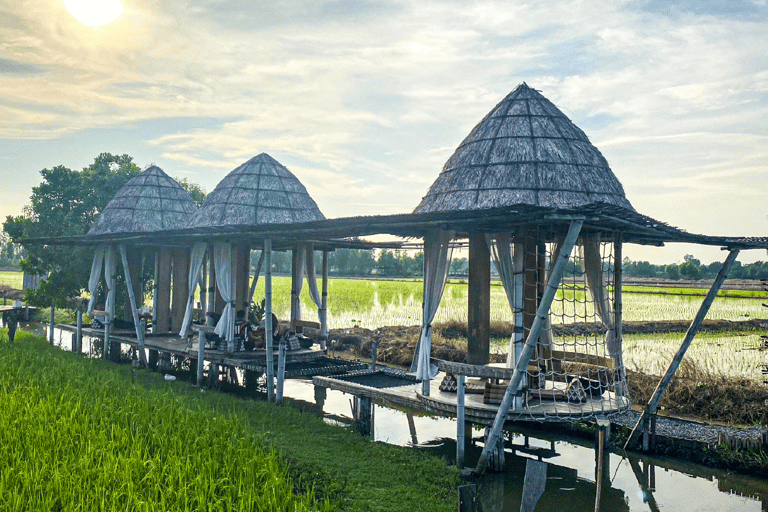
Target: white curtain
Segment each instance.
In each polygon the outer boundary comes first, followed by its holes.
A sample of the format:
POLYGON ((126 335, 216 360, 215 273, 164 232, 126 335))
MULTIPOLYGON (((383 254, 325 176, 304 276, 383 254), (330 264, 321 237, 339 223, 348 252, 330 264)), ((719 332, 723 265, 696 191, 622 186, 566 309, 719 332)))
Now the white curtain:
POLYGON ((105 305, 105 309, 108 315, 108 320, 110 322, 114 319, 115 297, 115 280, 116 264, 114 247, 109 246, 106 251, 104 258, 104 265, 105 279, 108 291, 105 305))
POLYGON ((431 325, 438 309, 448 275, 452 254, 450 242, 455 235, 454 231, 435 230, 426 235, 424 241, 424 273, 423 296, 423 320, 420 338, 417 348, 417 355, 418 359, 416 375, 419 380, 429 380, 434 376, 430 374, 430 364, 432 329, 431 325))
POLYGON ((220 294, 225 303, 225 306, 221 317, 214 330, 217 335, 227 341, 229 347, 234 338, 234 301, 232 285, 231 252, 231 244, 227 243, 214 243, 214 260, 216 276, 216 284, 220 294))
POLYGON ((291 321, 297 320, 301 320, 301 309, 300 296, 303 288, 304 272, 304 255, 305 249, 304 244, 298 244, 293 255, 292 274, 292 288, 292 316, 291 321))
POLYGON ((582 247, 586 281, 596 312, 607 329, 605 343, 612 358, 617 363, 617 368, 621 366, 621 340, 616 338, 614 317, 611 313, 610 301, 602 265, 602 260, 600 252, 600 238, 594 234, 583 238, 582 247))
POLYGON ((305 267, 309 293, 312 300, 318 308, 318 318, 322 328, 323 329, 320 334, 322 336, 327 336, 327 323, 325 317, 327 313, 322 307, 321 295, 320 294, 317 285, 317 279, 315 270, 314 253, 314 243, 308 243, 304 245, 305 267))
MULTIPOLYGON (((511 248, 512 239, 510 233, 501 233, 493 235, 487 235, 486 240, 490 249, 493 260, 506 294, 511 311, 516 314, 515 305, 515 271, 511 248), (491 240, 495 239, 495 245, 491 240)), ((513 332, 509 343, 508 354, 514 355, 514 344, 517 334, 513 332)), ((514 359, 508 356, 508 367, 512 367, 509 363, 514 359)), ((519 268, 518 273, 524 270, 519 268)))
POLYGON ((249 310, 251 305, 253 302, 253 298, 255 291, 260 275, 261 270, 265 256, 265 253, 262 249, 256 268, 254 278, 249 291, 248 300, 248 305, 247 310, 249 310))
POLYGON ((94 309, 98 284, 101 275, 106 247, 104 246, 98 246, 95 251, 94 258, 92 264, 91 271, 88 284, 89 292, 91 296, 88 304, 87 315, 92 317, 94 309))
POLYGON ((187 336, 189 325, 191 322, 194 306, 194 297, 195 291, 199 282, 204 258, 207 247, 207 243, 195 243, 191 249, 188 282, 189 295, 184 317, 182 322, 182 326, 179 335, 183 338, 187 336))

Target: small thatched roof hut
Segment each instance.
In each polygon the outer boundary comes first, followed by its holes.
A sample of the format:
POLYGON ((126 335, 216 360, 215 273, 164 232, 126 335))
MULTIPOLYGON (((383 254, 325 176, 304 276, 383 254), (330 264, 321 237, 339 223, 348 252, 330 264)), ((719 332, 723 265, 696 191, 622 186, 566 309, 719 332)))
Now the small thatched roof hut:
POLYGON ((198 209, 191 195, 161 169, 153 165, 126 183, 106 206, 88 233, 87 237, 96 237, 127 233, 146 233, 186 228, 190 218, 198 209))
POLYGON ((190 227, 201 228, 220 226, 251 226, 267 224, 286 224, 316 221, 326 219, 299 180, 285 167, 266 153, 262 153, 239 166, 227 175, 206 198, 202 206, 190 223, 190 227))
POLYGON ((622 187, 599 150, 590 143, 585 133, 539 92, 522 83, 501 101, 470 133, 459 146, 416 209, 415 213, 463 210, 475 210, 523 204, 557 208, 572 208, 599 202, 632 209, 622 187))

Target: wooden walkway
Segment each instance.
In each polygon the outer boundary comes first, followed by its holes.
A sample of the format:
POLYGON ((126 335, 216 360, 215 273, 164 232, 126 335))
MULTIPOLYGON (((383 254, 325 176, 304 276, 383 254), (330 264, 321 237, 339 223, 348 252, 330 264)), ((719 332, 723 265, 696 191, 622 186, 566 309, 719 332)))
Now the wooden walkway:
MULTIPOLYGON (((360 370, 368 366, 362 363, 329 357, 326 349, 322 349, 315 345, 310 348, 286 352, 286 378, 310 377, 317 375, 341 374, 349 371, 360 370)), ((265 373, 267 368, 266 357, 266 350, 228 352, 219 350, 205 349, 204 360, 210 363, 256 372, 265 373)), ((145 350, 153 350, 192 360, 198 360, 198 343, 196 337, 182 338, 172 332, 165 334, 146 334, 144 344, 145 350)), ((138 348, 138 341, 133 330, 110 330, 110 341, 138 348)), ((104 340, 104 330, 83 327, 81 335, 101 340, 104 340)), ((65 331, 76 332, 76 326, 59 324, 55 327, 65 331)), ((277 347, 274 351, 274 367, 277 368, 278 360, 278 352, 277 347)))
MULTIPOLYGON (((338 377, 315 377, 312 382, 318 386, 368 398, 392 405, 449 417, 457 417, 457 393, 439 391, 436 386, 444 376, 442 372, 432 381, 435 385, 430 395, 425 397, 421 392, 421 383, 417 383, 412 375, 397 372, 391 373, 386 367, 376 371, 360 372, 338 377), (400 385, 395 385, 391 379, 400 379, 400 385)), ((622 411, 629 407, 629 401, 607 390, 601 397, 589 398, 581 403, 545 400, 530 400, 528 405, 518 410, 510 410, 507 416, 508 422, 529 420, 544 421, 562 421, 568 418, 574 419, 604 416, 622 411)), ((483 403, 483 394, 465 393, 465 416, 467 421, 483 425, 492 425, 498 409, 497 405, 483 403)))

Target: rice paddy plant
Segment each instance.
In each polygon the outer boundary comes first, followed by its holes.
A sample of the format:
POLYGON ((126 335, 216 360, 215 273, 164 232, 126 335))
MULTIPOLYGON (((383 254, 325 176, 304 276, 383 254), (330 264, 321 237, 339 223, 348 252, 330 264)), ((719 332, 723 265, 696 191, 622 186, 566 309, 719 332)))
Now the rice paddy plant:
POLYGON ((15 344, 3 346, 0 352, 0 509, 9 511, 34 510, 333 510, 329 502, 316 502, 312 490, 297 495, 287 473, 287 467, 265 441, 233 414, 215 414, 201 403, 183 400, 168 389, 146 390, 122 379, 114 373, 100 369, 101 362, 71 357, 52 357, 52 348, 29 349, 32 344, 46 345, 39 339, 20 331, 15 344))
MULTIPOLYGON (((732 333, 726 334, 698 333, 685 355, 685 360, 691 361, 695 366, 703 371, 735 378, 762 382, 761 365, 768 361, 768 352, 760 349, 762 342, 758 333, 732 333)), ((637 369, 653 375, 663 375, 684 338, 684 333, 667 333, 665 334, 639 335, 624 335, 624 358, 626 366, 631 369, 637 369)))

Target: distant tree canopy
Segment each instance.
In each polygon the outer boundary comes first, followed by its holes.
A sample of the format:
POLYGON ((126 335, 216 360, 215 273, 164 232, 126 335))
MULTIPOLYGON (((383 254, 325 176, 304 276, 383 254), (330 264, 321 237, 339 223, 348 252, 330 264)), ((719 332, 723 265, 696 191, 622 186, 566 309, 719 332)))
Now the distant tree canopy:
MULTIPOLYGON (((45 307, 51 305, 66 306, 70 299, 78 297, 87 287, 94 248, 51 245, 30 244, 21 242, 26 239, 77 236, 86 234, 106 205, 129 180, 141 173, 141 169, 135 164, 131 156, 102 153, 94 159, 93 163, 81 171, 72 170, 62 166, 41 170, 42 182, 33 189, 29 204, 20 216, 8 216, 3 224, 3 228, 14 244, 21 244, 27 255, 19 262, 20 269, 31 274, 48 276, 37 290, 28 290, 26 299, 32 304, 45 307)), ((185 181, 187 190, 205 195, 199 186, 185 181)))
MULTIPOLYGON (((708 264, 703 264, 697 259, 691 255, 685 255, 683 263, 677 264, 655 265, 645 261, 631 261, 628 257, 623 260, 623 274, 627 277, 636 277, 678 279, 696 280, 701 279, 714 279, 722 266, 721 262, 715 262, 708 264)), ((751 279, 755 280, 768 279, 768 262, 759 261, 754 263, 743 265, 739 261, 735 261, 727 277, 733 279, 751 279)))
POLYGON ((203 202, 207 194, 203 188, 197 184, 191 182, 186 178, 174 178, 174 180, 178 182, 180 186, 190 194, 192 198, 198 205, 202 205, 203 202))
MULTIPOLYGON (((328 262, 329 274, 339 276, 350 276, 417 277, 423 275, 423 253, 410 254, 406 251, 402 251, 385 249, 378 252, 370 249, 338 249, 329 253, 328 262)), ((291 251, 273 251, 272 256, 272 272, 283 274, 289 274, 291 270, 291 251)), ((321 252, 315 252, 315 265, 317 276, 321 273, 322 256, 321 252)), ((254 248, 251 257, 251 266, 255 269, 259 256, 259 248, 254 248)))

